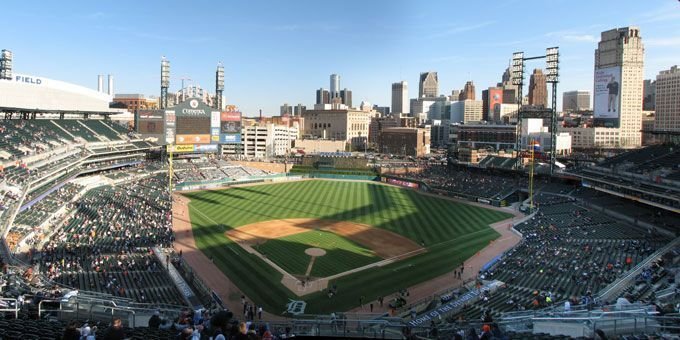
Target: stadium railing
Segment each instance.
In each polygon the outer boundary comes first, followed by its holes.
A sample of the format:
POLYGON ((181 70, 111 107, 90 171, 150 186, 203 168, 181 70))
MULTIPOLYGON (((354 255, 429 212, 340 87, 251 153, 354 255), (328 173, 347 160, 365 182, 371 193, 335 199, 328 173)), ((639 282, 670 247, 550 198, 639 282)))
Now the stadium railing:
POLYGON ((630 270, 622 277, 620 279, 613 282, 600 291, 596 300, 601 301, 607 301, 621 294, 622 291, 631 284, 640 273, 654 261, 660 258, 665 253, 670 251, 675 247, 680 244, 680 236, 659 249, 651 255, 630 270))

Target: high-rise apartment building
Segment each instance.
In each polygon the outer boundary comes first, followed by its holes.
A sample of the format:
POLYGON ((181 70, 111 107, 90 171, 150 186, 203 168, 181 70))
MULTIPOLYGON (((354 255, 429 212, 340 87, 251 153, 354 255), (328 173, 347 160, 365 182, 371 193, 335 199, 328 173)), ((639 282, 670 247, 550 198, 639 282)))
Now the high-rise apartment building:
POLYGON ((352 91, 346 88, 340 91, 340 96, 342 104, 343 104, 350 108, 353 107, 352 104, 352 91))
POLYGON ((335 98, 340 96, 339 92, 340 90, 340 76, 336 74, 331 74, 330 77, 330 99, 335 98))
POLYGON ((396 115, 401 114, 409 114, 410 110, 408 94, 408 84, 405 80, 400 82, 394 83, 392 85, 392 95, 391 112, 396 115))
POLYGON ((562 112, 574 112, 585 111, 590 110, 590 92, 577 90, 578 91, 568 91, 563 93, 562 108, 562 112))
POLYGON ((667 70, 663 70, 657 75, 656 82, 656 92, 654 130, 659 131, 680 132, 680 70, 677 65, 667 70))
POLYGON ((610 133, 617 137, 616 141, 620 147, 641 147, 643 84, 644 48, 638 27, 631 26, 606 31, 601 33, 601 39, 595 52, 594 75, 594 103, 593 112, 595 125, 612 129, 610 133))
POLYGON ((529 91, 528 95, 529 101, 529 105, 537 106, 542 107, 547 107, 547 90, 546 77, 541 69, 535 69, 530 77, 529 91))
POLYGON ((470 100, 475 100, 475 87, 473 82, 471 81, 467 81, 462 91, 459 95, 459 101, 470 100))
POLYGON ((420 74, 419 89, 419 99, 424 97, 429 98, 433 98, 438 96, 438 90, 439 88, 437 72, 423 72, 420 74))

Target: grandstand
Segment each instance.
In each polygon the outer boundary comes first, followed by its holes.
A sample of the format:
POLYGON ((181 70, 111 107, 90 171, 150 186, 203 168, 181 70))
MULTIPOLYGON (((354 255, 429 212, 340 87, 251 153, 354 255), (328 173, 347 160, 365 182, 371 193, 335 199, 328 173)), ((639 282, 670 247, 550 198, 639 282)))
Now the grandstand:
MULTIPOLYGON (((107 333, 112 314, 123 319, 124 332, 131 339, 165 339, 174 337, 197 319, 208 320, 225 308, 204 283, 171 248, 176 237, 171 226, 171 201, 168 192, 167 164, 159 157, 158 146, 127 133, 126 129, 106 120, 0 120, 0 225, 3 231, 2 254, 4 310, 19 314, 0 321, 0 332, 10 338, 58 338, 75 318, 78 326, 98 327, 97 336, 107 333), (158 311, 166 322, 157 328, 147 327, 149 318, 158 311)), ((276 337, 294 334, 302 336, 447 338, 455 334, 479 333, 485 323, 499 326, 498 331, 509 339, 555 338, 556 334, 541 327, 546 320, 568 323, 563 305, 568 301, 572 312, 591 310, 578 315, 583 334, 592 335, 595 328, 606 328, 610 334, 644 334, 679 333, 662 325, 671 322, 649 312, 651 302, 664 309, 678 302, 676 276, 679 272, 680 249, 675 238, 680 221, 677 209, 679 151, 673 146, 663 145, 625 153, 588 167, 568 170, 571 181, 545 177, 536 184, 536 210, 514 224, 513 230, 523 236, 520 243, 481 268, 474 268, 474 279, 453 290, 434 292, 428 300, 408 302, 389 317, 367 314, 305 316, 283 321, 268 313, 269 331, 276 337), (645 328, 617 331, 606 325, 613 304, 624 298, 646 312, 627 315, 624 322, 644 322, 645 328), (426 319, 435 310, 445 310, 440 318, 426 319), (492 282, 500 283, 494 290, 478 290, 492 282), (474 297, 457 305, 468 294, 474 297), (421 318, 428 322, 411 323, 421 318)), ((418 172, 392 177, 423 184, 420 189, 490 205, 513 198, 527 199, 527 180, 517 172, 504 171, 503 159, 483 159, 481 169, 429 165, 418 172)), ((275 178, 285 181, 286 176, 210 157, 180 158, 173 163, 175 184, 202 184, 217 187, 275 178)), ((365 159, 341 158, 305 159, 294 167, 290 177, 378 177, 365 159)), ((241 311, 234 311, 230 318, 243 321, 241 311)))

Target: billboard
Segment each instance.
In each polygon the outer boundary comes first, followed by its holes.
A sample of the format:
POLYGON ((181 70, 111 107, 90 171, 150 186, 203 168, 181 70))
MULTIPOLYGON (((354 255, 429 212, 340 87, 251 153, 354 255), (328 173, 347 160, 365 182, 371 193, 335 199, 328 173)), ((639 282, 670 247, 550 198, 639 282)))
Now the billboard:
POLYGON ((201 153, 208 152, 217 152, 219 146, 215 144, 210 145, 210 144, 205 145, 201 144, 187 144, 185 145, 177 145, 167 146, 169 152, 171 150, 176 153, 188 153, 203 152, 201 153))
POLYGON ((211 140, 210 135, 208 134, 179 134, 179 132, 176 136, 176 144, 209 144, 211 140))
POLYGON ((601 123, 596 125, 609 125, 618 126, 618 121, 620 117, 621 97, 621 67, 610 67, 608 68, 596 69, 594 75, 594 100, 593 115, 595 120, 601 123))
POLYGON ((241 111, 225 111, 220 113, 220 134, 219 139, 220 143, 224 143, 228 144, 241 142, 241 111))
POLYGON ((488 88, 488 96, 487 103, 488 105, 487 120, 500 120, 500 117, 495 117, 494 114, 496 112, 496 108, 503 104, 503 89, 498 87, 493 88, 488 88))

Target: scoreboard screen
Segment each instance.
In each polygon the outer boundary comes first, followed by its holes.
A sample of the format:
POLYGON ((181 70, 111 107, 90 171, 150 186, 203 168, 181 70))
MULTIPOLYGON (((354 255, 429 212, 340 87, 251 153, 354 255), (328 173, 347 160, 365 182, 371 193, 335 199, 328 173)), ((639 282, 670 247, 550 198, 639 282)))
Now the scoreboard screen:
POLYGON ((138 132, 142 133, 143 134, 162 134, 163 132, 164 123, 161 119, 161 121, 149 121, 147 120, 143 121, 141 120, 137 123, 139 124, 138 128, 138 132))
POLYGON ((176 135, 203 134, 210 134, 211 124, 210 117, 204 117, 182 116, 176 116, 176 135))

